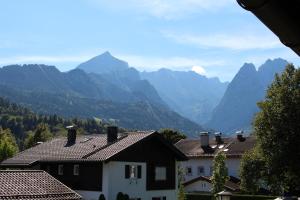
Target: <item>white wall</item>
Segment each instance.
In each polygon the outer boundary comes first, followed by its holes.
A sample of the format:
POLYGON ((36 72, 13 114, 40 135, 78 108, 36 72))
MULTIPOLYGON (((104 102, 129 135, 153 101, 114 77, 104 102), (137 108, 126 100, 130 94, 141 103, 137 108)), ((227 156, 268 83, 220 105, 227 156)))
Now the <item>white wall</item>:
POLYGON ((166 190, 146 191, 146 163, 124 162, 111 162, 103 164, 103 192, 105 195, 106 199, 111 200, 115 200, 118 192, 126 193, 132 198, 142 198, 142 200, 152 200, 152 196, 153 197, 167 196, 167 200, 175 200, 177 196, 177 190, 166 190), (134 180, 125 179, 125 165, 142 165, 142 178, 134 180))
POLYGON ((198 191, 205 192, 210 192, 212 188, 212 185, 208 182, 202 181, 198 181, 189 185, 184 188, 186 192, 200 192, 198 191))
MULTIPOLYGON (((194 159, 191 159, 187 161, 181 162, 180 161, 180 165, 185 171, 186 167, 192 167, 192 174, 191 176, 187 175, 185 175, 185 181, 188 181, 192 179, 196 178, 200 176, 198 173, 198 168, 199 166, 203 166, 205 170, 203 176, 210 176, 210 167, 212 166, 213 158, 198 158, 194 159)), ((239 175, 240 159, 238 158, 227 158, 226 161, 226 165, 228 169, 228 175, 236 177, 239 177, 239 175)))
POLYGON ((198 159, 200 158, 196 159, 191 159, 187 161, 181 162, 180 161, 180 165, 185 171, 186 167, 192 167, 192 175, 184 175, 185 181, 188 181, 195 178, 199 177, 201 175, 198 175, 198 168, 199 166, 203 166, 204 168, 204 172, 203 176, 210 176, 210 168, 212 165, 212 159, 210 158, 204 158, 198 159))

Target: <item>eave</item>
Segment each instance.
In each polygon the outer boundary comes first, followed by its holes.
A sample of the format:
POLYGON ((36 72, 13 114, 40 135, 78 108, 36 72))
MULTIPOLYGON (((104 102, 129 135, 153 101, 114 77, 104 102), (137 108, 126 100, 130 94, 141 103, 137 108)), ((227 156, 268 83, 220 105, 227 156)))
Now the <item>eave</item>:
POLYGON ((251 12, 262 22, 275 34, 277 35, 282 43, 293 50, 297 54, 300 56, 300 17, 299 19, 300 1, 298 0, 237 0, 237 1, 241 7, 251 12))

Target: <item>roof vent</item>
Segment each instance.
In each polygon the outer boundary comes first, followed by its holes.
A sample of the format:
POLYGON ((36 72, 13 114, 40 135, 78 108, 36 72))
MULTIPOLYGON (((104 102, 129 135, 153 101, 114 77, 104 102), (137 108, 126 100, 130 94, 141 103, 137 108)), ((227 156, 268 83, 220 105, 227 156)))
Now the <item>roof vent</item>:
POLYGON ((205 147, 209 146, 209 133, 207 132, 200 132, 200 139, 201 147, 205 147))
POLYGON ((238 131, 236 132, 237 138, 238 141, 243 142, 246 140, 243 136, 243 132, 244 134, 243 130, 238 131))
POLYGON ((66 146, 70 146, 75 144, 76 142, 76 134, 77 136, 76 126, 67 126, 66 128, 68 131, 67 138, 67 142, 66 146))
POLYGON ((108 126, 107 129, 107 143, 112 143, 116 141, 117 141, 118 137, 118 127, 116 126, 108 126))

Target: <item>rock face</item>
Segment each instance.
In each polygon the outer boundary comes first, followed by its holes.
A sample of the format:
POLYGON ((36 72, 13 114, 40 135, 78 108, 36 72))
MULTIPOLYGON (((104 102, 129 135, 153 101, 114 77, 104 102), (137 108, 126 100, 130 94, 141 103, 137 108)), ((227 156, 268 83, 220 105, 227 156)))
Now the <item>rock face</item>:
POLYGON ((284 69, 288 62, 282 59, 278 58, 273 60, 268 60, 256 70, 255 66, 250 63, 245 63, 241 68, 232 81, 229 85, 223 97, 218 105, 214 111, 211 120, 205 125, 216 130, 221 131, 227 133, 232 133, 240 129, 251 130, 251 124, 256 112, 258 112, 257 102, 258 102, 264 99, 265 93, 267 88, 272 82, 276 73, 281 73, 284 69))
POLYGON ((220 82, 218 78, 208 78, 204 76, 198 74, 192 71, 187 72, 179 71, 174 71, 167 69, 161 69, 154 72, 142 72, 141 75, 142 78, 147 80, 155 87, 159 94, 166 103, 174 110, 180 114, 200 124, 202 124, 206 122, 210 119, 212 111, 221 99, 227 87, 228 83, 224 83, 220 82))

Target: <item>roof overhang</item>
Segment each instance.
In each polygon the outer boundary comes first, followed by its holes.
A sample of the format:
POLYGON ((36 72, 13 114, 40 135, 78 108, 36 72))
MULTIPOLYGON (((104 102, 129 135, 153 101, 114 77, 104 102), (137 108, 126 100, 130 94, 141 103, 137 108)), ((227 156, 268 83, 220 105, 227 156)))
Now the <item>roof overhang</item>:
POLYGON ((300 1, 298 0, 237 0, 240 6, 249 11, 250 11, 271 30, 275 34, 277 35, 283 44, 290 48, 296 53, 300 56, 300 17, 299 19, 300 1))
MULTIPOLYGON (((129 148, 139 144, 140 143, 149 140, 153 138, 155 138, 159 141, 161 142, 168 148, 172 151, 177 161, 187 161, 189 158, 174 145, 172 144, 167 140, 159 133, 155 131, 153 133, 142 139, 131 146, 129 148)), ((113 155, 105 160, 105 162, 108 162, 114 159, 120 153, 124 151, 126 151, 126 149, 125 149, 113 155)))

